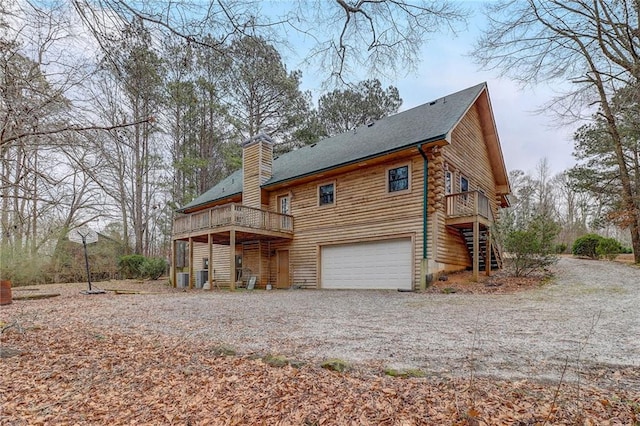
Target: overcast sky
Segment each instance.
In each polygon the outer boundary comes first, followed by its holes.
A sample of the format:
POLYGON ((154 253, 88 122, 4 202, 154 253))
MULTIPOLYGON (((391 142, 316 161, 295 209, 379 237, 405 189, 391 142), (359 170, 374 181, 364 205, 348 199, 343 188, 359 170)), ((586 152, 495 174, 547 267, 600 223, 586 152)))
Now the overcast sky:
MULTIPOLYGON (((487 82, 506 165, 509 171, 516 169, 533 172, 538 162, 546 157, 553 174, 561 172, 572 166, 575 162, 572 156, 572 135, 577 125, 561 128, 554 125, 554 117, 550 114, 536 114, 553 96, 553 91, 548 87, 538 87, 531 89, 521 89, 518 85, 507 78, 499 78, 499 71, 481 71, 468 55, 484 24, 484 17, 479 12, 479 2, 466 2, 467 5, 472 4, 477 12, 470 21, 468 30, 460 30, 456 37, 449 34, 435 35, 423 49, 422 61, 415 73, 393 80, 380 79, 384 86, 393 85, 397 87, 403 100, 402 111, 480 83, 487 82)), ((292 60, 289 68, 303 70, 303 89, 312 91, 316 99, 320 91, 320 79, 327 76, 304 67, 305 66, 292 60)), ((372 76, 363 75, 362 80, 372 76)))
POLYGON ((567 127, 558 127, 554 116, 550 113, 539 112, 555 95, 549 87, 540 87, 521 89, 518 84, 506 78, 499 78, 497 71, 481 71, 468 55, 473 35, 469 33, 454 39, 448 38, 436 39, 423 49, 424 59, 418 72, 394 83, 398 88, 403 101, 403 109, 407 109, 485 81, 488 83, 489 93, 506 164, 508 170, 520 169, 526 172, 533 171, 540 160, 546 157, 553 173, 559 173, 572 166, 576 162, 572 156, 573 146, 572 137, 575 126, 567 127))

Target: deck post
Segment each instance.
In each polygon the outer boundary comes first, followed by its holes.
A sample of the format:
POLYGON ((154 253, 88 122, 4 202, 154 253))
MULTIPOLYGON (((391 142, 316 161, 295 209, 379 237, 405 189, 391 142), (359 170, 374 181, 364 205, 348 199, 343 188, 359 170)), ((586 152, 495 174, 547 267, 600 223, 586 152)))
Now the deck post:
POLYGON ((475 282, 479 280, 479 222, 476 215, 473 225, 473 273, 472 278, 475 282))
POLYGON ((235 291, 235 253, 236 237, 235 230, 231 228, 230 233, 230 289, 235 291))
POLYGON ((193 277, 194 271, 193 264, 194 260, 193 239, 192 237, 189 237, 189 289, 193 289, 193 281, 194 281, 193 277))
POLYGON ((478 216, 479 212, 479 195, 478 191, 474 191, 473 193, 474 203, 474 213, 473 211, 474 216, 478 216))
POLYGON ((492 247, 491 242, 491 235, 490 231, 487 226, 486 237, 486 242, 485 263, 485 267, 486 275, 489 276, 491 275, 491 251, 492 247))
POLYGON ((173 239, 172 241, 171 248, 171 263, 170 276, 172 287, 175 288, 177 287, 176 276, 177 278, 176 266, 177 240, 173 239))
POLYGON ((213 238, 211 233, 207 233, 208 241, 208 270, 207 272, 208 276, 209 290, 212 291, 213 289, 213 282, 212 278, 213 278, 212 274, 213 268, 213 246, 212 242, 213 238))

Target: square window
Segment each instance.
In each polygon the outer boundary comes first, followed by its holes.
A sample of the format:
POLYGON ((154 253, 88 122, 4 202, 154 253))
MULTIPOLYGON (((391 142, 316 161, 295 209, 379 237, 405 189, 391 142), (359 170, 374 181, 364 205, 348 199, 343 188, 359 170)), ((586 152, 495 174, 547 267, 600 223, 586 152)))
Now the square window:
POLYGON ((321 206, 326 205, 330 205, 334 203, 334 183, 327 184, 318 186, 319 190, 318 194, 319 198, 319 205, 321 206))
POLYGON ((388 170, 388 192, 394 192, 408 190, 409 188, 409 167, 406 165, 401 167, 393 168, 388 170))

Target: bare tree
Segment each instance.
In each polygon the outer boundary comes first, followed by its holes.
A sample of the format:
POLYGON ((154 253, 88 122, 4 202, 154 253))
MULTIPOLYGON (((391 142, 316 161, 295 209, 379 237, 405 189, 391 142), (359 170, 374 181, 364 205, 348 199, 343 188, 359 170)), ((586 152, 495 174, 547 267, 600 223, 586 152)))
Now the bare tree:
POLYGON ((527 84, 534 84, 541 81, 564 81, 573 83, 565 96, 554 104, 555 108, 565 107, 560 112, 567 116, 575 117, 578 110, 596 104, 604 121, 611 140, 610 150, 615 157, 620 179, 619 193, 630 220, 629 227, 636 262, 640 262, 640 206, 638 195, 639 188, 633 185, 625 159, 623 143, 619 125, 612 103, 614 95, 624 87, 631 86, 640 78, 640 34, 638 27, 640 4, 635 0, 528 0, 499 2, 490 6, 487 14, 490 24, 483 37, 478 41, 474 54, 483 66, 500 68, 504 73, 527 84))
POLYGON ((122 29, 122 23, 134 17, 145 21, 164 36, 178 36, 193 44, 204 45, 223 53, 229 39, 259 36, 273 43, 284 43, 291 33, 311 41, 311 46, 306 58, 327 72, 326 78, 337 84, 349 79, 355 73, 365 68, 371 74, 387 74, 404 73, 414 68, 420 61, 420 49, 430 34, 447 30, 454 32, 456 25, 465 22, 467 12, 455 2, 440 0, 405 1, 401 0, 335 0, 293 1, 274 4, 266 11, 259 0, 219 0, 204 2, 169 2, 117 0, 73 0, 74 6, 90 30, 98 40, 106 40, 110 31, 122 29))

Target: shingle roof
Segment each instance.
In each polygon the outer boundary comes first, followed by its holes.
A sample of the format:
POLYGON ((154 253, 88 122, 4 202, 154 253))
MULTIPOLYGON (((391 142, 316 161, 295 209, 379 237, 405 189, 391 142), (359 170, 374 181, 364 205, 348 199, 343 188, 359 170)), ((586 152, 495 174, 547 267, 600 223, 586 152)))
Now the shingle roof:
MULTIPOLYGON (((399 150, 422 143, 444 139, 455 126, 480 94, 486 87, 486 82, 477 85, 377 121, 370 125, 361 126, 352 131, 335 136, 285 154, 274 160, 272 178, 263 185, 264 187, 281 182, 308 175, 399 150)), ((242 192, 242 171, 238 170, 186 205, 180 210, 185 210, 237 194, 242 192)))
POLYGON ((242 192, 242 169, 237 170, 214 186, 190 202, 180 209, 178 209, 179 212, 215 201, 221 199, 236 195, 242 192))

